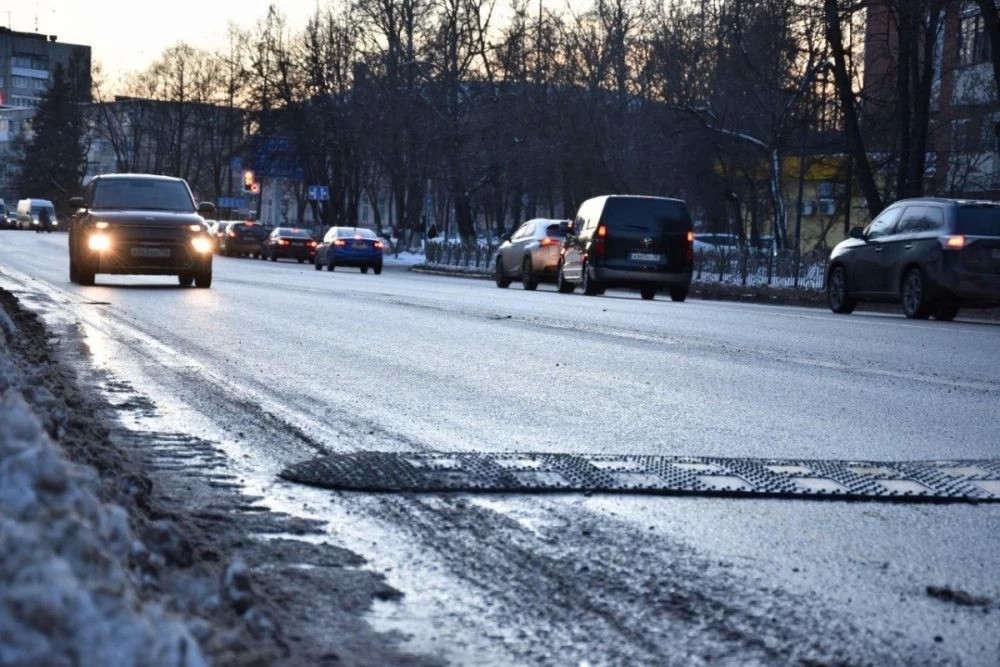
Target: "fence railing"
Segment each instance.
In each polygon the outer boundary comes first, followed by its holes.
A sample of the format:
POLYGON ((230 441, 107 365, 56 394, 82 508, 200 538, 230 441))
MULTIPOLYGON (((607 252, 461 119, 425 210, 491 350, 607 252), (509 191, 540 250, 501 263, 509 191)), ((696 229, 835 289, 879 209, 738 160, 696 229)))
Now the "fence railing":
MULTIPOLYGON (((823 289, 828 263, 828 253, 824 251, 814 251, 800 254, 797 270, 794 251, 788 250, 771 253, 760 253, 736 249, 695 253, 693 280, 697 282, 718 283, 745 286, 795 287, 818 290, 823 289)), ((425 246, 426 263, 433 265, 477 269, 486 272, 492 270, 497 247, 486 245, 467 245, 460 242, 428 242, 425 246)))

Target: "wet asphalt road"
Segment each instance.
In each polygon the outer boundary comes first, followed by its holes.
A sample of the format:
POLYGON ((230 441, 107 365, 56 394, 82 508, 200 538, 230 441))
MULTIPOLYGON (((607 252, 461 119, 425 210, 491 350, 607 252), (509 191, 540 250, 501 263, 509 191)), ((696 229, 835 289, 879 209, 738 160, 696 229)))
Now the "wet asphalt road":
POLYGON ((862 502, 613 496, 371 496, 306 489, 273 479, 282 466, 325 452, 379 449, 590 452, 880 460, 996 458, 1000 455, 1000 325, 980 322, 915 322, 893 315, 836 316, 820 310, 712 302, 641 301, 636 293, 610 292, 603 298, 558 295, 552 287, 498 290, 491 282, 420 275, 389 266, 380 277, 349 269, 319 273, 309 265, 217 258, 212 290, 178 289, 174 278, 98 276, 98 286, 83 288, 68 283, 65 236, 0 231, 0 271, 40 308, 83 323, 96 363, 133 383, 158 404, 165 425, 213 438, 228 449, 236 467, 271 506, 330 520, 332 539, 367 556, 407 597, 377 609, 372 623, 411 634, 410 647, 458 662, 527 663, 775 663, 809 659, 863 662, 998 664, 1000 658, 1000 505, 908 505, 862 502), (987 607, 955 605, 926 595, 926 586, 946 586, 993 600, 987 607))

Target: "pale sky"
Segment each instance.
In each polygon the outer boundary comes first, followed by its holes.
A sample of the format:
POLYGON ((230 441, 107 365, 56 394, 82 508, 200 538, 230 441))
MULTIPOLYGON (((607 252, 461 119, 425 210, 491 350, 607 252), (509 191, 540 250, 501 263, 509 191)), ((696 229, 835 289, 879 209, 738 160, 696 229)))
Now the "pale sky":
POLYGON ((228 23, 234 23, 243 28, 249 28, 266 15, 269 4, 275 4, 286 17, 290 28, 298 31, 317 8, 329 6, 329 0, 236 0, 0 0, 0 22, 14 30, 29 32, 37 32, 57 35, 60 42, 90 45, 94 62, 100 62, 108 79, 115 79, 128 72, 142 70, 158 57, 166 48, 180 41, 209 50, 221 47, 225 42, 228 23))
MULTIPOLYGON (((268 7, 273 3, 280 9, 292 31, 298 31, 316 11, 347 0, 288 0, 0 0, 0 22, 14 30, 29 32, 37 32, 57 36, 60 42, 91 46, 93 60, 102 66, 106 78, 111 85, 126 73, 143 70, 167 48, 181 41, 208 50, 224 47, 229 23, 248 29, 266 15, 268 7)), ((542 0, 545 6, 562 6, 565 0, 542 0)), ((505 0, 497 0, 497 10, 500 14, 510 4, 505 0)), ((580 0, 568 0, 570 5, 588 4, 580 0)))

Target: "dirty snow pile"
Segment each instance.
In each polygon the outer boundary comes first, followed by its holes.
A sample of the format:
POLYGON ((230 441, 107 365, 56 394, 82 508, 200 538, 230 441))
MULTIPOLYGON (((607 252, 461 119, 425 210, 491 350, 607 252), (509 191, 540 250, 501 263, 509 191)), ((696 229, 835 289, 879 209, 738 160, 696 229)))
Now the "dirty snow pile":
MULTIPOLYGON (((65 460, 19 392, 17 375, 0 334, 0 666, 54 665, 159 665, 197 667, 206 663, 188 628, 169 615, 162 607, 142 602, 128 561, 142 546, 131 533, 126 512, 116 505, 103 504, 97 497, 98 481, 95 471, 65 460)), ((0 325, 11 324, 1 310, 0 325)))

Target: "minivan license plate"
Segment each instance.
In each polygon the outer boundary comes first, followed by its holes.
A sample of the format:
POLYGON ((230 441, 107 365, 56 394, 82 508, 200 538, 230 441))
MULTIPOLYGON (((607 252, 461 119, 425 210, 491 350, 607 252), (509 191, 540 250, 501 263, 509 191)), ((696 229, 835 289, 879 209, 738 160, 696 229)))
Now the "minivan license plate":
POLYGON ((152 247, 133 247, 131 250, 131 256, 139 258, 169 258, 171 253, 170 248, 152 247))
POLYGON ((653 262, 661 262, 664 255, 651 253, 630 253, 630 261, 653 262))

